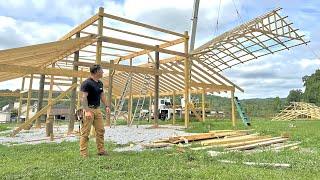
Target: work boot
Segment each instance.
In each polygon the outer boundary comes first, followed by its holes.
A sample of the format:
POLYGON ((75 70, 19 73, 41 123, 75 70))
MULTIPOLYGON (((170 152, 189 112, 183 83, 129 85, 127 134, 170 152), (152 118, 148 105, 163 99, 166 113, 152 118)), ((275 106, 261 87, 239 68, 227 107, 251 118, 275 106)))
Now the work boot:
POLYGON ((98 155, 99 156, 108 156, 109 154, 105 151, 101 151, 103 152, 99 152, 98 155))
POLYGON ((84 154, 81 154, 80 156, 85 159, 88 158, 88 155, 84 154))

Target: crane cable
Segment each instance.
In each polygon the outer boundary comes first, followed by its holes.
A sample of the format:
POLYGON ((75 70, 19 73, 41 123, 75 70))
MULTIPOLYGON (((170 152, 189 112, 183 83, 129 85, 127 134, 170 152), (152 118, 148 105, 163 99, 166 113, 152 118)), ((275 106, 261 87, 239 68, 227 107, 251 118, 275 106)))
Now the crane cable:
POLYGON ((217 17, 216 24, 216 28, 214 34, 215 35, 217 35, 219 27, 219 20, 220 12, 221 4, 221 0, 219 0, 218 12, 217 17))

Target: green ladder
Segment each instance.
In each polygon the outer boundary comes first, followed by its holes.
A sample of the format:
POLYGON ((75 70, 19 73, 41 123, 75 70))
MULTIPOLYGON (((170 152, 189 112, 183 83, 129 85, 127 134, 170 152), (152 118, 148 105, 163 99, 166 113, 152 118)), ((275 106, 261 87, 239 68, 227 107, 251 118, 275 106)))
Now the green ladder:
POLYGON ((241 118, 243 122, 246 126, 251 126, 250 120, 245 113, 245 112, 242 107, 238 98, 239 97, 234 97, 234 101, 236 105, 238 113, 239 113, 239 115, 241 118))

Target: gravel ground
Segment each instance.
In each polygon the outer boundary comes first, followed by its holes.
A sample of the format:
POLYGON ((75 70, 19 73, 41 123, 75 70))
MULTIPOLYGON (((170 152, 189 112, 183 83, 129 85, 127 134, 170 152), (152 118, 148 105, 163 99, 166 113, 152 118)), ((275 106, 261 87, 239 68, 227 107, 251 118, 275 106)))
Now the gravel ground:
MULTIPOLYGON (((186 135, 190 134, 183 131, 183 127, 179 126, 165 125, 160 126, 160 128, 150 128, 150 125, 141 125, 137 128, 136 126, 129 127, 125 125, 123 125, 110 128, 106 128, 105 135, 105 141, 111 141, 117 144, 128 145, 120 148, 116 148, 115 151, 139 151, 143 150, 142 144, 146 144, 158 139, 170 137, 180 135, 186 135)), ((45 137, 45 128, 39 129, 32 129, 28 131, 23 130, 18 134, 14 137, 10 137, 11 130, 0 132, 0 144, 6 145, 8 146, 24 144, 54 143, 59 143, 63 141, 78 141, 79 137, 74 135, 66 136, 67 129, 67 125, 63 125, 61 126, 54 126, 54 132, 55 138, 52 142, 49 137, 45 137)), ((94 140, 94 137, 89 139, 94 140)), ((77 127, 74 128, 77 130, 77 127)))

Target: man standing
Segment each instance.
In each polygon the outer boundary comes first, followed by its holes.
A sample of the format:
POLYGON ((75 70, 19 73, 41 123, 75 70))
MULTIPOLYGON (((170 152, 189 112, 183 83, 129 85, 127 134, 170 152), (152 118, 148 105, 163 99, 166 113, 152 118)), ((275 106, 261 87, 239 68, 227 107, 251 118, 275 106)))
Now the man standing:
MULTIPOLYGON (((85 80, 81 85, 81 91, 83 92, 82 101, 82 106, 84 110, 84 115, 85 115, 81 130, 80 143, 80 155, 83 157, 88 157, 88 146, 89 136, 92 123, 96 132, 96 140, 98 155, 102 156, 107 154, 104 147, 104 131, 105 133, 103 122, 102 114, 100 108, 100 99, 104 105, 108 105, 107 104, 106 98, 103 92, 103 83, 99 80, 103 75, 103 70, 100 65, 94 64, 90 68, 91 77, 85 80)), ((106 106, 106 111, 108 114, 110 110, 108 106, 106 106)))

